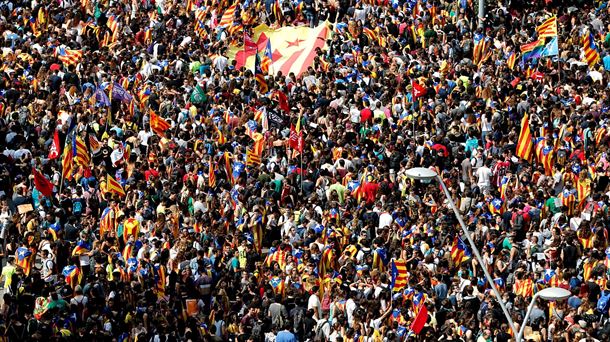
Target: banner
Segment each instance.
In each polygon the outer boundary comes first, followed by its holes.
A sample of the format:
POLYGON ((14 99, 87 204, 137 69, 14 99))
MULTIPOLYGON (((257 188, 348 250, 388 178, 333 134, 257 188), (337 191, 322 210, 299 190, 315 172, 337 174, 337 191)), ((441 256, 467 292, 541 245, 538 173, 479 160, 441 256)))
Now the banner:
POLYGON ((263 24, 258 26, 253 29, 253 35, 252 39, 257 48, 240 46, 228 48, 228 57, 237 61, 236 69, 238 69, 245 65, 249 69, 253 71, 256 52, 255 50, 264 51, 267 46, 269 41, 272 48, 272 63, 269 69, 274 73, 281 71, 285 76, 292 72, 298 76, 308 69, 307 68, 312 65, 316 54, 316 48, 324 48, 326 44, 326 40, 330 38, 332 33, 327 23, 323 23, 314 28, 303 26, 295 27, 293 26, 276 29, 272 29, 263 24))

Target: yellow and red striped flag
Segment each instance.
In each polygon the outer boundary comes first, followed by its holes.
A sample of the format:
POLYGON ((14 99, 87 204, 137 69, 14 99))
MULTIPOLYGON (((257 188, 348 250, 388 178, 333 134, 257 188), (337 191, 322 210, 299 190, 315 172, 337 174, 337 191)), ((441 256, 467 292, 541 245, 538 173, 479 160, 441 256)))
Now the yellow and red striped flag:
POLYGON ((272 5, 272 12, 276 21, 277 22, 281 24, 283 21, 284 20, 283 13, 279 0, 275 0, 273 4, 272 5))
POLYGON ((234 23, 234 24, 230 26, 227 30, 229 36, 233 36, 238 33, 241 32, 243 32, 243 25, 239 23, 234 23))
POLYGON ((508 56, 507 61, 507 65, 511 71, 512 70, 513 70, 515 65, 516 59, 516 54, 513 50, 509 56, 508 56))
POLYGON ((114 232, 116 227, 116 213, 114 209, 110 207, 106 207, 103 212, 100 218, 99 231, 100 237, 102 237, 108 232, 114 232))
POLYGON ((260 93, 263 94, 267 93, 269 90, 267 82, 265 78, 265 76, 261 67, 261 63, 260 58, 258 54, 258 49, 257 51, 255 65, 255 73, 254 71, 256 82, 257 80, 258 88, 260 93))
POLYGON ((91 162, 91 157, 87 147, 82 137, 76 137, 75 139, 76 153, 75 160, 77 165, 84 166, 89 166, 91 162))
POLYGON ((120 183, 109 174, 107 174, 106 190, 110 193, 115 193, 121 195, 119 196, 124 196, 126 195, 124 190, 120 183))
POLYGON ((529 125, 529 114, 525 113, 522 120, 521 124, 521 128, 519 138, 517 145, 516 155, 524 160, 531 161, 532 152, 533 146, 532 136, 531 131, 529 125))
POLYGON ((187 0, 186 6, 185 8, 187 12, 187 14, 191 12, 195 9, 195 0, 187 0))
POLYGON ((159 116, 151 110, 150 113, 150 126, 152 131, 160 136, 164 136, 166 130, 170 128, 171 125, 164 119, 159 116))
POLYGON ((63 64, 70 65, 74 65, 78 64, 81 60, 83 55, 83 50, 67 49, 58 47, 57 49, 56 47, 56 53, 57 57, 63 64))
POLYGON ((259 133, 256 133, 252 136, 254 140, 253 151, 257 156, 261 157, 263 153, 264 147, 266 141, 265 136, 259 133))
POLYGON ((246 41, 245 46, 236 46, 228 48, 227 57, 236 61, 236 68, 238 69, 244 66, 251 71, 254 67, 257 50, 256 46, 262 47, 263 40, 259 41, 262 37, 270 40, 270 44, 273 49, 273 59, 270 69, 274 74, 281 72, 286 75, 292 72, 298 77, 300 75, 313 65, 317 55, 315 52, 317 48, 324 49, 326 42, 332 33, 327 24, 323 23, 316 27, 312 28, 305 26, 285 26, 278 29, 272 29, 265 25, 260 25, 254 28, 252 35, 254 43, 250 43, 246 41))
POLYGON ((590 179, 583 177, 578 177, 580 178, 577 182, 577 190, 578 196, 579 206, 582 206, 585 201, 589 196, 591 193, 591 183, 590 179))
POLYGON ((74 167, 73 163, 73 159, 74 159, 72 146, 66 142, 66 144, 64 148, 62 159, 62 177, 69 180, 72 179, 72 172, 74 167))
POLYGON ((271 47, 271 42, 269 39, 268 41, 261 60, 261 69, 264 74, 268 74, 270 69, 270 67, 273 62, 272 52, 271 47))
POLYGON ((555 37, 558 35, 558 29, 557 18, 558 17, 554 16, 546 20, 540 25, 536 28, 537 34, 538 34, 538 38, 555 37))
POLYGON ((236 182, 235 181, 233 177, 233 172, 231 162, 231 156, 229 152, 224 152, 225 166, 225 170, 229 181, 232 185, 236 182))
POLYGON ((222 145, 226 143, 227 141, 226 137, 225 137, 220 129, 215 125, 214 124, 214 128, 217 134, 217 143, 218 145, 222 145))
POLYGON ((200 38, 205 39, 208 35, 205 24, 206 16, 206 11, 202 9, 199 9, 195 11, 195 26, 194 28, 195 32, 200 38))
POLYGON ((406 261, 402 259, 393 259, 391 262, 391 287, 393 291, 398 291, 408 286, 408 274, 406 261))
POLYGON ((370 42, 377 41, 377 35, 375 31, 369 28, 366 27, 362 29, 362 33, 366 35, 368 38, 370 42))
POLYGON ((233 24, 237 3, 235 3, 232 5, 226 10, 218 24, 218 26, 222 26, 227 27, 232 25, 233 24))
POLYGON ((605 126, 604 128, 603 126, 599 128, 598 129, 595 134, 595 140, 597 146, 598 144, 598 147, 607 134, 607 130, 605 126))
POLYGON ((208 185, 210 188, 214 188, 216 187, 216 183, 215 168, 213 160, 210 160, 209 166, 209 170, 208 185))
POLYGON ((106 25, 110 30, 112 33, 111 37, 110 42, 111 43, 117 42, 119 33, 119 26, 120 24, 117 17, 113 15, 108 18, 106 25))
POLYGON ((587 34, 582 37, 582 43, 584 52, 584 56, 587 63, 590 68, 594 66, 598 63, 600 59, 600 55, 598 51, 597 47, 594 41, 594 37, 592 33, 587 34))
POLYGON ((257 155, 253 148, 247 148, 246 155, 246 166, 250 167, 255 166, 257 166, 261 164, 261 156, 257 155))

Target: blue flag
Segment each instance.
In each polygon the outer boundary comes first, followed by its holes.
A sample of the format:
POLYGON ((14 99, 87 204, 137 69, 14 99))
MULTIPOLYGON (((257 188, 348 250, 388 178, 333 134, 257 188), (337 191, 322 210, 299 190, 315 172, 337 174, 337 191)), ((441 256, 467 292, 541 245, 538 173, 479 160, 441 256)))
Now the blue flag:
POLYGON ((549 56, 554 56, 558 55, 558 42, 557 37, 555 37, 551 39, 551 40, 545 47, 542 53, 541 54, 542 57, 549 56))
POLYGON ((99 87, 96 91, 95 95, 96 97, 96 102, 101 104, 101 105, 105 107, 109 107, 111 104, 110 100, 105 92, 100 88, 99 87))
POLYGON ((132 95, 129 94, 120 84, 115 82, 113 87, 112 90, 112 98, 113 100, 117 100, 128 103, 132 101, 132 95))

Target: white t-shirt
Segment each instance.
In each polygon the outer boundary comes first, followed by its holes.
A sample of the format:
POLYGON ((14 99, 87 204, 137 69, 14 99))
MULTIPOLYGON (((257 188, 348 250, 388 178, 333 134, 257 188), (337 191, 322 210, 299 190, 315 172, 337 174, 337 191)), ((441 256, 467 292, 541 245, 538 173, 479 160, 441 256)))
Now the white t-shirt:
POLYGON ((317 315, 318 317, 322 317, 322 313, 321 302, 317 294, 316 295, 315 293, 310 296, 308 301, 308 305, 307 309, 314 309, 316 306, 317 308, 317 315))
POLYGON ((387 226, 388 227, 392 224, 393 220, 391 213, 385 212, 379 216, 379 224, 378 228, 380 229, 385 227, 387 226))
POLYGON ((490 184, 490 179, 492 175, 492 173, 490 169, 486 166, 481 166, 476 172, 476 176, 477 174, 478 181, 477 185, 480 187, 489 187, 491 183, 490 184))
POLYGON ((360 123, 360 110, 358 110, 358 108, 354 106, 352 106, 350 110, 350 121, 353 123, 360 123))
POLYGON ((82 254, 84 255, 79 255, 79 258, 80 266, 89 266, 90 264, 90 257, 87 255, 82 254))
POLYGON ((88 299, 86 296, 82 295, 78 295, 76 296, 70 300, 70 304, 75 305, 81 304, 82 303, 84 307, 88 303, 88 299))
POLYGON ((345 309, 349 326, 352 327, 353 323, 353 313, 357 307, 357 306, 353 299, 352 300, 351 298, 347 300, 345 305, 345 309))

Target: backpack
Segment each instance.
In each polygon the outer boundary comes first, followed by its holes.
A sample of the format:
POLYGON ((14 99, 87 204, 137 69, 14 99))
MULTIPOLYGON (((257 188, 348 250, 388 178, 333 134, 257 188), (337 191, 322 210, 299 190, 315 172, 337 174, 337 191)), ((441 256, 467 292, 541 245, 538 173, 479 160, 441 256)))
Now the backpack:
POLYGON ((81 198, 77 198, 73 200, 73 212, 75 215, 79 215, 81 214, 83 210, 82 200, 81 198))
POLYGON ((522 213, 520 212, 514 215, 512 222, 513 226, 513 230, 519 230, 523 229, 524 223, 524 218, 522 213))
POLYGON ((92 194, 87 201, 86 206, 87 212, 96 217, 100 208, 100 202, 98 197, 94 194, 92 194))
POLYGON ((610 306, 610 291, 603 291, 602 294, 599 299, 596 307, 599 312, 603 315, 607 313, 610 306))
POLYGON ((87 321, 86 320, 87 316, 86 309, 83 303, 84 299, 84 297, 79 301, 77 301, 76 309, 77 313, 77 319, 81 322, 87 321))
POLYGON ((331 299, 329 294, 327 293, 323 296, 321 304, 322 310, 327 311, 331 310, 330 309, 331 299))
POLYGON ((323 329, 325 325, 330 324, 328 320, 326 320, 321 324, 319 324, 316 328, 315 341, 325 341, 326 339, 323 329))
POLYGON ((58 268, 56 262, 53 260, 47 260, 45 261, 46 265, 52 273, 52 276, 58 273, 58 268), (48 262, 51 262, 51 266, 50 268, 48 262))
POLYGON ((294 318, 293 324, 293 328, 295 332, 299 333, 303 331, 304 323, 304 311, 302 308, 298 308, 295 313, 294 318))
MULTIPOLYGON (((274 317, 272 323, 276 328, 280 329, 283 327, 284 323, 284 318, 281 313, 281 309, 280 312, 277 316, 274 317)), ((280 307, 283 305, 276 303, 274 303, 270 305, 279 305, 280 307)))
POLYGON ((257 340, 262 338, 263 334, 263 327, 261 322, 255 322, 253 326, 251 332, 251 336, 255 338, 257 340))

